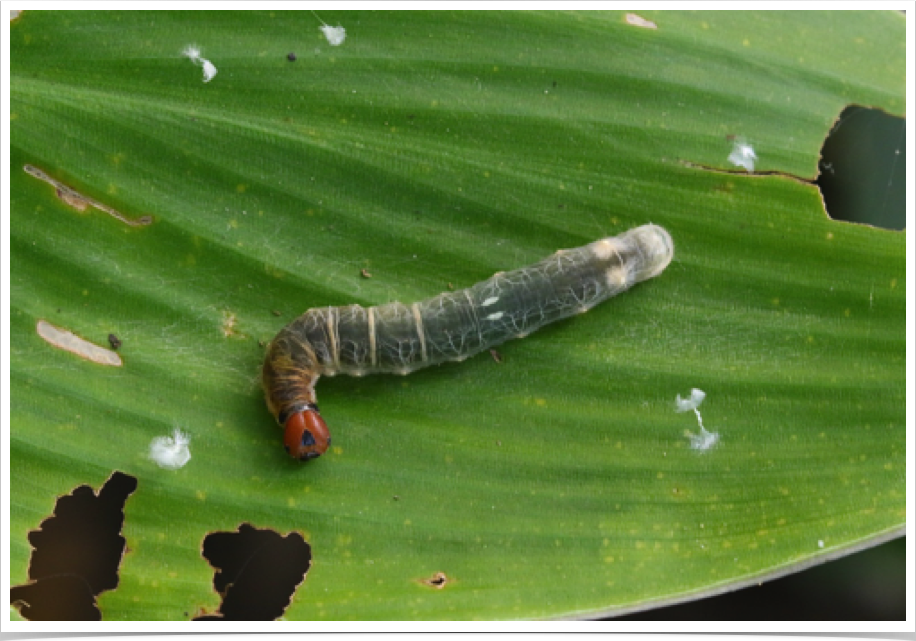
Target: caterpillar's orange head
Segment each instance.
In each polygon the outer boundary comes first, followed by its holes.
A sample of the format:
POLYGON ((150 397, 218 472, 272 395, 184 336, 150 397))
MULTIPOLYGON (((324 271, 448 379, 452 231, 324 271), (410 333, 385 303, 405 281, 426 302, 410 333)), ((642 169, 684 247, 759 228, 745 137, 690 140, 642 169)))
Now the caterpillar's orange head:
POLYGON ((316 405, 308 404, 301 409, 290 415, 285 422, 284 439, 284 446, 286 450, 292 457, 304 461, 316 458, 326 452, 330 444, 331 440, 327 425, 321 416, 316 405))

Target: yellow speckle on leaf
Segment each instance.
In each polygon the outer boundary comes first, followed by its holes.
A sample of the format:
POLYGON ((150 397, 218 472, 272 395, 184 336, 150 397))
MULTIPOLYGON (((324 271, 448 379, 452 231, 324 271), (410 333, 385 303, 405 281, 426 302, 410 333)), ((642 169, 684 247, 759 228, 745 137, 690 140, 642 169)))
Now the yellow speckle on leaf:
POLYGON ((223 320, 221 330, 225 337, 236 336, 236 332, 235 328, 237 323, 237 319, 235 314, 228 311, 223 311, 223 320))
POLYGON ((245 184, 238 184, 236 187, 236 191, 239 193, 245 193, 247 190, 248 186, 245 184))

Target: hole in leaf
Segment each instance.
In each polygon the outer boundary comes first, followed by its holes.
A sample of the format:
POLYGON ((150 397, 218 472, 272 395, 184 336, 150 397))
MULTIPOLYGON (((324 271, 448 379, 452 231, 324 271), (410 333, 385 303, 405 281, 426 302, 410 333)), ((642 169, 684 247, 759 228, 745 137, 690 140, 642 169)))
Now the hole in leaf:
POLYGON ((79 486, 69 494, 58 499, 52 516, 44 520, 38 529, 30 532, 28 538, 33 548, 29 569, 30 583, 13 587, 10 592, 11 603, 18 608, 22 616, 30 620, 102 620, 95 599, 101 592, 116 588, 119 581, 118 571, 125 549, 125 539, 121 534, 124 518, 123 509, 127 499, 137 488, 137 478, 115 471, 97 493, 88 485, 79 486))
POLYGON ((213 583, 222 600, 219 610, 213 614, 202 615, 193 620, 220 620, 265 621, 279 618, 289 605, 298 586, 303 582, 311 564, 311 547, 297 531, 284 536, 272 530, 255 528, 244 522, 236 532, 218 532, 208 535, 204 541, 202 554, 216 571, 213 583))
POLYGON ((843 110, 821 149, 820 174, 816 181, 821 191, 827 212, 833 219, 867 224, 887 229, 900 230, 905 229, 906 174, 905 119, 892 116, 879 110, 851 105, 843 110))
POLYGON ((441 589, 445 587, 449 580, 445 573, 440 571, 440 572, 435 573, 432 577, 421 580, 424 584, 437 589, 441 589))

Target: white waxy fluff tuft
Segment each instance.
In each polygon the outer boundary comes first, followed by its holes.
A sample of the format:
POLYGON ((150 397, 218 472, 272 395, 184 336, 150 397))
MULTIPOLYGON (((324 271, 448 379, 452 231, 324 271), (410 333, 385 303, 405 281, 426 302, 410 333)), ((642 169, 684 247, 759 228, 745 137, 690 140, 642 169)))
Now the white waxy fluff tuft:
POLYGON ((182 55, 188 58, 196 64, 201 65, 203 73, 203 82, 207 83, 211 81, 218 71, 214 64, 209 60, 201 56, 201 51, 199 47, 195 45, 189 45, 182 51, 182 55))
POLYGON ((209 60, 201 58, 203 73, 203 82, 208 83, 217 73, 217 68, 209 60))
POLYGON ((700 427, 700 433, 696 435, 689 435, 690 447, 695 450, 702 451, 708 450, 715 446, 719 439, 719 434, 715 432, 710 432, 701 426, 700 427))
POLYGON ((676 412, 683 412, 696 410, 705 398, 706 394, 702 390, 694 388, 691 391, 690 397, 686 399, 682 399, 678 393, 676 400, 676 412))
POLYGON ((344 27, 340 26, 334 27, 326 24, 320 27, 320 28, 328 42, 332 46, 338 46, 342 44, 346 37, 346 31, 344 27))
POLYGON ((733 165, 745 168, 749 172, 753 172, 755 167, 755 163, 757 156, 753 148, 746 142, 742 140, 736 140, 728 159, 733 165))
POLYGON ((702 451, 706 451, 714 447, 718 442, 720 437, 718 433, 707 431, 704 426, 701 414, 698 408, 705 398, 707 394, 699 389, 695 388, 691 390, 690 398, 684 399, 678 394, 676 400, 676 412, 680 412, 693 411, 696 416, 700 430, 699 434, 688 433, 688 437, 691 449, 702 451))
POLYGON ((172 436, 160 436, 153 439, 150 445, 149 458, 163 468, 173 470, 180 469, 190 460, 191 456, 189 448, 190 436, 176 427, 172 436))

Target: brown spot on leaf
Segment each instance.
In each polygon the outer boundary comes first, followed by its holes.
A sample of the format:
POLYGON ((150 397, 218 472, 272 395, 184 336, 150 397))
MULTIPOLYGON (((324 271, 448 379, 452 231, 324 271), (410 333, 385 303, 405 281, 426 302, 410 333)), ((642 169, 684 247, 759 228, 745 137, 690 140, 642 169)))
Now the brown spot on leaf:
POLYGON ((65 203, 82 212, 86 211, 90 205, 86 198, 75 192, 62 190, 59 187, 56 191, 57 197, 65 203))
POLYGON ((427 579, 423 579, 422 583, 436 589, 443 589, 449 580, 445 573, 440 571, 436 573, 431 577, 427 579))

